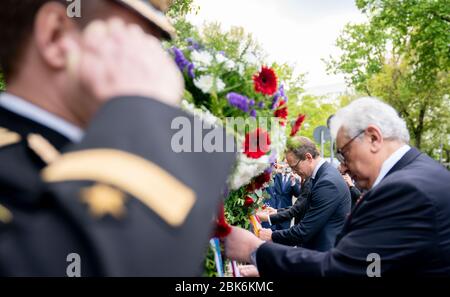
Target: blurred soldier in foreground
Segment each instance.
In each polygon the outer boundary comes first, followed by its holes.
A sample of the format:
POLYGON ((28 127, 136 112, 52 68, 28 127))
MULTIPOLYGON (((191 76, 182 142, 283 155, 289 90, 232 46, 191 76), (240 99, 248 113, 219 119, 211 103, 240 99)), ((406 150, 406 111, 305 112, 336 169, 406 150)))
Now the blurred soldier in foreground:
POLYGON ((0 97, 0 276, 59 276, 70 275, 93 276, 195 276, 201 274, 204 256, 213 227, 211 223, 229 170, 234 160, 234 154, 218 153, 174 153, 171 147, 171 121, 179 116, 191 118, 176 107, 183 92, 183 82, 179 71, 169 55, 161 47, 160 40, 171 38, 173 29, 163 13, 167 8, 167 1, 99 0, 81 1, 82 15, 80 19, 67 17, 67 1, 45 0, 1 0, 0 5, 0 67, 6 78, 7 90, 0 97), (209 174, 210 168, 224 168, 213 175, 209 174))

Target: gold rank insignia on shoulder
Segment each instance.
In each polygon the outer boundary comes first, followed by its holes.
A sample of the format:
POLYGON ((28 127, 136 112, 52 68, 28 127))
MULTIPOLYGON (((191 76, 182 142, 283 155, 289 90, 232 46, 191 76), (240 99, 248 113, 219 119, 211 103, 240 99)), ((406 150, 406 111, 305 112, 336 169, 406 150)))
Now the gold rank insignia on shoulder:
POLYGON ((13 217, 13 216, 10 210, 9 210, 2 205, 0 203, 0 222, 4 224, 7 224, 11 222, 13 217))
POLYGON ((51 143, 42 136, 38 134, 30 134, 27 136, 27 140, 29 148, 37 155, 47 164, 51 164, 62 155, 59 152, 51 143))
MULTIPOLYGON (((169 224, 173 226, 179 226, 184 222, 194 205, 196 200, 195 192, 159 166, 145 159, 127 152, 111 149, 94 149, 64 154, 56 161, 42 171, 42 177, 47 182, 58 182, 87 180, 109 185, 128 193, 153 211, 169 224)), ((94 210, 102 209, 96 205, 102 205, 109 203, 109 207, 114 209, 113 213, 119 213, 117 205, 119 200, 117 194, 111 194, 112 199, 116 202, 105 202, 106 192, 104 188, 99 192, 97 187, 96 191, 82 192, 83 200, 96 201, 88 204, 95 205, 94 210)))
POLYGON ((5 128, 0 127, 0 148, 10 145, 15 144, 21 141, 21 136, 17 133, 11 131, 5 128))
POLYGON ((102 184, 96 184, 91 187, 83 189, 81 192, 81 200, 88 205, 91 215, 97 218, 101 218, 106 215, 110 215, 117 219, 121 219, 125 214, 125 209, 124 205, 125 201, 125 193, 112 187, 102 184))

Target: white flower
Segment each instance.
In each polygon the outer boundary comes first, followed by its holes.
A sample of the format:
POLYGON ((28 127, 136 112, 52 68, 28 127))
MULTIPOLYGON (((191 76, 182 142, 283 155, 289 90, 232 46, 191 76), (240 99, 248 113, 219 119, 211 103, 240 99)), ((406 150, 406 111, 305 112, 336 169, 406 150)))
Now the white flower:
POLYGON ((216 61, 220 64, 221 63, 223 63, 227 61, 228 59, 221 53, 217 53, 215 56, 216 61))
POLYGON ((194 80, 194 85, 200 89, 201 89, 203 93, 211 93, 214 89, 216 92, 220 92, 225 88, 225 84, 221 79, 217 78, 215 79, 213 76, 209 75, 203 75, 194 80))
POLYGON ((266 169, 270 167, 269 156, 265 155, 258 159, 248 158, 243 152, 238 154, 237 164, 233 173, 228 179, 228 183, 231 189, 234 190, 238 189, 243 186, 248 184, 255 177, 263 173, 266 169))
POLYGON ((209 52, 205 51, 193 51, 191 55, 191 59, 194 64, 195 65, 204 66, 208 66, 212 63, 213 57, 209 52))
POLYGON ((213 127, 221 126, 221 120, 212 114, 209 110, 197 108, 194 104, 191 103, 186 100, 182 100, 181 104, 181 108, 187 112, 197 117, 207 124, 213 127))
POLYGON ((236 64, 231 60, 225 56, 221 53, 217 53, 215 57, 217 62, 217 63, 222 64, 223 62, 224 67, 228 70, 230 70, 234 68, 236 64))
POLYGON ((286 132, 286 128, 285 126, 277 125, 272 125, 271 138, 271 148, 277 152, 277 160, 280 160, 286 148, 287 140, 286 132))
POLYGON ((202 75, 194 80, 194 85, 203 91, 203 93, 208 93, 212 90, 214 83, 214 79, 212 76, 208 75, 202 75))
POLYGON ((254 54, 250 52, 246 52, 243 57, 244 61, 245 61, 250 64, 259 65, 259 62, 257 58, 254 54))
POLYGON ((244 76, 245 68, 245 66, 241 63, 239 63, 238 66, 238 73, 242 76, 244 76))
POLYGON ((230 70, 234 68, 235 68, 236 65, 234 61, 228 59, 225 64, 225 67, 230 70))
POLYGON ((216 83, 216 91, 219 92, 223 91, 225 87, 225 84, 221 79, 217 78, 216 83))

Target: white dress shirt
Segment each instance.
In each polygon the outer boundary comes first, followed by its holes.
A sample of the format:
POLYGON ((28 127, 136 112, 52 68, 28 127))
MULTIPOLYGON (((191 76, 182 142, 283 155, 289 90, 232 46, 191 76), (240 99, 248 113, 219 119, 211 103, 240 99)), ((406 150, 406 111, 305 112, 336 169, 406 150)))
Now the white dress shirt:
POLYGON ((34 121, 53 130, 58 132, 70 140, 75 143, 79 142, 82 138, 84 134, 82 129, 63 119, 17 96, 7 93, 0 93, 0 106, 8 110, 21 116, 34 121))
POLYGON ((395 165, 411 148, 409 145, 403 145, 403 146, 394 152, 389 158, 384 161, 379 174, 372 187, 373 188, 378 185, 381 181, 386 175, 395 165))
POLYGON ((316 166, 311 177, 313 179, 315 179, 317 173, 320 168, 326 161, 323 159, 322 158, 316 166))

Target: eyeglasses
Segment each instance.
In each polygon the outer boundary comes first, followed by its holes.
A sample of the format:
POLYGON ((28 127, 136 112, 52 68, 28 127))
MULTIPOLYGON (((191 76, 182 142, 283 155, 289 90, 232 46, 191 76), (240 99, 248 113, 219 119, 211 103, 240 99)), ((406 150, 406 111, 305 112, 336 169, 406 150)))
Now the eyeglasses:
POLYGON ((350 147, 348 146, 357 138, 362 134, 366 131, 365 130, 361 130, 358 134, 345 144, 342 148, 337 150, 336 154, 336 158, 337 158, 339 162, 345 164, 346 162, 344 154, 345 150, 346 147, 350 147))
POLYGON ((291 167, 293 171, 297 172, 297 170, 296 169, 300 162, 304 161, 305 160, 301 160, 299 159, 297 163, 293 166, 290 166, 289 164, 290 169, 291 167))

